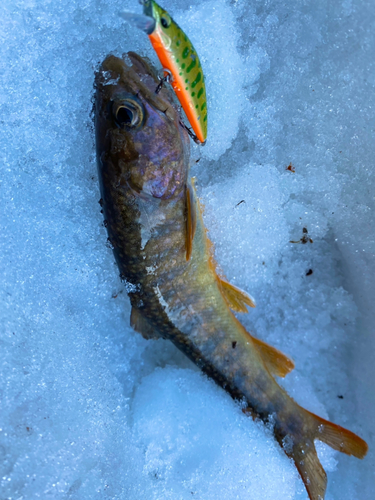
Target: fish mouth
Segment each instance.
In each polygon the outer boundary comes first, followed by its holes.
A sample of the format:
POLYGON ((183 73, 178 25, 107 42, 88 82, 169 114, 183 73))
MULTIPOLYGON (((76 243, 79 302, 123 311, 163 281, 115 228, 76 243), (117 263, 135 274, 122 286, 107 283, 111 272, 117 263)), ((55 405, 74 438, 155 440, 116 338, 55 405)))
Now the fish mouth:
POLYGON ((152 76, 156 85, 158 82, 157 73, 154 67, 150 61, 146 58, 141 56, 134 52, 130 51, 125 54, 125 62, 127 58, 131 63, 133 68, 140 77, 145 76, 152 76))

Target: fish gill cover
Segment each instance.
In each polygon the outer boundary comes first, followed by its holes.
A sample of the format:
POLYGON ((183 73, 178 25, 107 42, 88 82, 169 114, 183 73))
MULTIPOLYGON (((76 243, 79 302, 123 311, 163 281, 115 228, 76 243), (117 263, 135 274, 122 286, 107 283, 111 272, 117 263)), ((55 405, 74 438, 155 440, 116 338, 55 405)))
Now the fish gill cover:
MULTIPOLYGON (((202 375, 169 342, 144 340, 128 326, 130 310, 125 284, 120 282, 100 212, 91 110, 94 72, 107 54, 134 50, 158 63, 146 37, 117 17, 120 10, 134 10, 138 2, 108 1, 16 2, 5 0, 0 5, 1 148, 0 331, 1 344, 0 427, 0 490, 3 498, 139 499, 301 499, 307 496, 296 471, 263 425, 246 418, 228 396, 202 375)), ((222 1, 170 1, 168 9, 199 52, 205 75, 210 116, 210 140, 204 148, 193 147, 199 193, 205 206, 205 221, 216 250, 216 259, 232 283, 250 292, 258 303, 243 322, 262 339, 286 351, 296 361, 296 368, 283 383, 300 405, 353 429, 370 442, 369 457, 358 463, 321 446, 319 456, 330 477, 326 500, 372 499, 374 462, 372 434, 375 406, 372 385, 374 378, 374 231, 374 91, 375 7, 373 2, 345 0, 328 6, 326 2, 222 1)))

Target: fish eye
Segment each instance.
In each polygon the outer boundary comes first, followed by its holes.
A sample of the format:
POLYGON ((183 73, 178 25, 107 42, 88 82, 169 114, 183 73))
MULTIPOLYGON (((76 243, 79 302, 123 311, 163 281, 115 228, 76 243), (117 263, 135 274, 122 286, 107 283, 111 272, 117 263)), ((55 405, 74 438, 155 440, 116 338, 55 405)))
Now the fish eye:
POLYGON ((120 128, 135 128, 141 125, 143 121, 144 115, 143 109, 141 104, 136 101, 132 99, 124 99, 120 101, 113 103, 113 112, 116 124, 120 128))
POLYGON ((164 28, 168 28, 171 24, 171 20, 170 16, 166 13, 164 13, 161 17, 161 23, 164 28))

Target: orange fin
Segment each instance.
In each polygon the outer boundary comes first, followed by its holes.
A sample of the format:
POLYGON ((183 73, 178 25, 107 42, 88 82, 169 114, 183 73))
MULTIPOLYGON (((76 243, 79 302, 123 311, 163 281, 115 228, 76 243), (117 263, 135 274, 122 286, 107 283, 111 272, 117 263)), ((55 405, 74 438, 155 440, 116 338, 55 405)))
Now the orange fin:
POLYGON ((317 430, 315 438, 327 444, 336 450, 346 454, 355 456, 357 458, 362 459, 367 454, 368 446, 366 442, 354 433, 340 426, 315 415, 310 413, 315 419, 317 426, 317 430))
POLYGON ((308 439, 307 439, 300 443, 294 445, 291 452, 288 452, 284 443, 284 451, 293 459, 303 481, 310 499, 311 500, 324 500, 327 483, 327 479, 326 474, 321 464, 317 455, 314 443, 308 439))
POLYGON ((186 258, 187 262, 190 259, 192 251, 194 237, 196 229, 196 223, 197 217, 194 196, 194 192, 192 186, 187 185, 186 190, 186 258))
POLYGON ((294 365, 293 361, 280 351, 279 350, 260 340, 251 336, 252 340, 268 370, 273 374, 280 377, 285 377, 288 373, 292 371, 295 365, 294 365))
POLYGON ((309 437, 301 439, 299 442, 293 442, 293 436, 288 437, 282 441, 282 445, 287 455, 293 458, 307 490, 310 500, 323 500, 325 493, 327 482, 325 471, 319 461, 313 441, 316 439, 324 442, 336 450, 361 459, 367 454, 368 447, 365 441, 352 432, 309 412, 304 410, 307 415, 306 425, 309 419, 311 432, 309 437))
POLYGON ((134 307, 132 307, 130 319, 130 324, 132 328, 143 336, 146 340, 153 339, 157 339, 161 337, 157 331, 139 311, 139 310, 134 307))
POLYGON ((217 277, 224 297, 229 306, 233 311, 246 313, 248 312, 247 305, 253 308, 256 307, 255 301, 250 295, 233 285, 228 282, 224 279, 217 277))

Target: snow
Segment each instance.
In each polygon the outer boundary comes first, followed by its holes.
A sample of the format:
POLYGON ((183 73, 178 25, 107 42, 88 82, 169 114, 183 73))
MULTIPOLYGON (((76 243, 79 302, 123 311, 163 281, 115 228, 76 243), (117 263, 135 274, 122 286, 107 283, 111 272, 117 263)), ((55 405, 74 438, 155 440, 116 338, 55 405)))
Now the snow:
MULTIPOLYGON (((1 122, 0 237, 0 490, 2 499, 151 499, 300 500, 308 498, 296 470, 264 425, 246 417, 232 400, 167 341, 145 340, 129 327, 130 306, 109 246, 100 210, 92 118, 93 74, 108 53, 119 55, 131 49, 158 62, 146 36, 117 16, 121 10, 142 11, 138 2, 114 0, 2 1, 0 7, 0 116, 1 122)), ((207 81, 209 131, 206 147, 192 146, 193 166, 210 238, 214 241, 219 266, 233 284, 246 290, 256 299, 257 308, 240 317, 246 328, 294 358, 296 369, 281 383, 301 405, 360 434, 371 446, 364 462, 339 454, 322 445, 318 451, 328 475, 327 500, 372 500, 375 464, 372 424, 375 419, 374 383, 374 211, 375 5, 372 1, 229 1, 173 0, 163 5, 188 34, 200 56, 207 81), (307 243, 290 243, 306 237, 307 243)))

